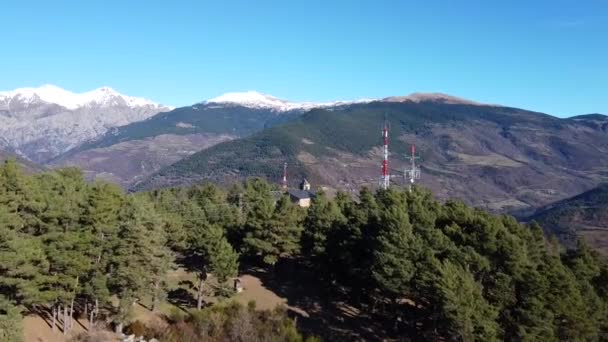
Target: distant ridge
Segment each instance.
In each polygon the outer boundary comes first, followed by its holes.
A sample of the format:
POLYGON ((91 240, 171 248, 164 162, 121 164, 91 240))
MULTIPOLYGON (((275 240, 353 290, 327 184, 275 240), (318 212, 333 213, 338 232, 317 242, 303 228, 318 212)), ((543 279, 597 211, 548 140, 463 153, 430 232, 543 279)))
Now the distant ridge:
POLYGON ((576 239, 582 237, 586 239, 588 243, 606 255, 608 255, 608 182, 576 196, 548 205, 540 209, 533 215, 528 220, 534 220, 541 224, 546 231, 557 236, 566 246, 572 248, 576 246, 576 239))
POLYGON ((51 84, 47 84, 36 88, 31 87, 21 88, 10 91, 0 91, 0 103, 4 101, 10 106, 10 102, 17 101, 23 104, 34 104, 40 101, 58 105, 71 110, 89 106, 96 106, 105 107, 120 104, 116 101, 123 101, 124 104, 130 107, 140 107, 147 106, 170 108, 166 106, 162 106, 150 100, 143 98, 124 95, 107 86, 101 87, 91 91, 80 93, 75 93, 51 84))
POLYGON ((413 102, 418 103, 427 101, 438 102, 449 104, 457 104, 480 105, 484 105, 474 101, 461 98, 442 93, 413 93, 406 96, 397 96, 387 97, 381 100, 387 102, 413 102))
POLYGON ((249 108, 266 109, 271 109, 282 112, 297 110, 309 110, 315 108, 324 108, 357 103, 365 103, 375 101, 375 99, 363 99, 343 101, 323 102, 295 102, 278 98, 271 95, 265 94, 255 91, 247 91, 245 92, 230 92, 208 100, 203 102, 205 104, 220 104, 224 105, 228 104, 241 106, 249 108))

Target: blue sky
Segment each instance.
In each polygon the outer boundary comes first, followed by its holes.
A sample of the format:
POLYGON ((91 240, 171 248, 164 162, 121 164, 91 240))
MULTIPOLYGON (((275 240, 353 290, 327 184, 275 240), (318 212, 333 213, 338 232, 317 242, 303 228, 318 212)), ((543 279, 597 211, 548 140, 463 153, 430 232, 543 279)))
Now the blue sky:
POLYGON ((380 1, 255 0, 245 1, 96 1, 22 1, 4 2, 0 8, 0 29, 3 34, 0 52, 0 90, 51 83, 74 91, 84 91, 106 85, 126 94, 145 97, 170 105, 187 105, 230 91, 256 90, 287 99, 319 101, 400 95, 416 92, 443 92, 483 102, 503 104, 565 116, 593 112, 608 113, 608 0, 496 1, 380 1))

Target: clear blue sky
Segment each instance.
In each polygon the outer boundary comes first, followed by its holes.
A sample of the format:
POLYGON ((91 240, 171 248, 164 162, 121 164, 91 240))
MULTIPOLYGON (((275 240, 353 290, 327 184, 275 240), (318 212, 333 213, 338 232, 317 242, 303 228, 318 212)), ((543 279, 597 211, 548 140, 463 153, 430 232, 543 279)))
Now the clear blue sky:
POLYGON ((608 0, 449 1, 368 1, 266 0, 232 1, 113 1, 5 1, 0 7, 0 27, 3 33, 0 54, 0 90, 51 83, 75 91, 84 91, 106 85, 130 95, 147 97, 169 105, 188 105, 230 91, 256 90, 287 99, 320 101, 409 94, 413 92, 443 92, 483 102, 511 105, 563 116, 593 112, 608 113, 608 0))

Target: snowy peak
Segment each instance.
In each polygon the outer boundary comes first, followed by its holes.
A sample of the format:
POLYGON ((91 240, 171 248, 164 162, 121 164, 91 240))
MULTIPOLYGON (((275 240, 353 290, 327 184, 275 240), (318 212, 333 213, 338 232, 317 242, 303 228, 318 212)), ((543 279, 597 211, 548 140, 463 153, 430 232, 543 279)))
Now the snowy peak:
POLYGON ((477 105, 481 105, 480 103, 465 99, 441 93, 413 93, 406 96, 396 96, 384 98, 382 101, 387 102, 415 102, 415 103, 431 101, 432 102, 440 102, 450 104, 462 104, 477 105))
POLYGON ((296 110, 307 110, 315 108, 323 108, 356 103, 364 103, 374 101, 373 99, 363 99, 351 101, 339 101, 319 103, 315 102, 293 102, 285 100, 266 94, 254 91, 248 91, 244 92, 231 92, 205 101, 206 104, 218 104, 242 106, 250 108, 269 109, 281 112, 296 110))
POLYGON ((45 85, 35 88, 21 88, 10 91, 0 92, 0 148, 7 148, 28 159, 43 163, 83 143, 97 138, 111 129, 147 119, 162 111, 167 111, 171 109, 146 99, 123 95, 111 88, 105 87, 82 93, 75 93, 53 85, 45 85))
POLYGON ((397 96, 387 97, 380 100, 376 99, 363 99, 348 101, 320 102, 294 102, 282 99, 266 94, 254 91, 248 91, 246 92, 231 92, 205 101, 206 104, 216 104, 241 106, 250 108, 269 109, 279 112, 295 110, 309 110, 315 108, 325 108, 358 103, 367 103, 375 101, 394 102, 439 102, 449 104, 483 105, 481 103, 441 93, 415 93, 405 96, 397 96))
POLYGON ((256 108, 275 108, 279 109, 292 107, 291 106, 295 104, 285 100, 282 100, 270 95, 264 94, 254 91, 249 91, 245 92, 234 92, 226 93, 217 97, 207 100, 206 103, 227 104, 241 105, 242 106, 256 108))
POLYGON ((0 92, 0 102, 7 102, 16 101, 27 106, 39 103, 40 101, 48 103, 55 104, 70 110, 86 107, 111 107, 115 106, 138 107, 150 107, 162 109, 170 109, 146 99, 123 95, 109 87, 102 87, 88 92, 80 93, 74 93, 53 85, 44 85, 37 88, 20 88, 10 91, 6 91, 0 92))

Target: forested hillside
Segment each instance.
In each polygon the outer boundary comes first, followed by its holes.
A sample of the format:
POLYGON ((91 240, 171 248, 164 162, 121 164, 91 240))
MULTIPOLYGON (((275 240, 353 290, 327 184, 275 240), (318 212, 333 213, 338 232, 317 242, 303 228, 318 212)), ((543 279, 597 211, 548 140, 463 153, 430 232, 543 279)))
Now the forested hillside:
POLYGON ((526 226, 507 216, 495 216, 453 200, 441 205, 427 190, 416 188, 412 193, 395 188, 374 193, 363 187, 356 201, 341 191, 332 201, 320 190, 309 209, 296 208, 286 196, 275 200, 272 186, 260 179, 250 179, 225 191, 211 184, 128 195, 110 184, 85 182, 79 170, 69 169, 34 175, 24 174, 13 161, 0 167, 0 341, 19 341, 22 333, 18 330, 22 315, 32 312, 44 313, 61 322, 63 331, 69 331, 75 317, 92 320, 101 326, 110 321, 117 328, 135 329, 132 313, 135 302, 145 302, 153 312, 171 296, 167 271, 186 262, 198 281, 192 286, 197 300, 187 309, 187 319, 169 320, 163 333, 137 322, 137 330, 147 337, 159 337, 164 341, 276 340, 299 341, 313 334, 329 341, 398 339, 405 340, 519 341, 596 340, 608 338, 608 267, 583 243, 565 255, 558 244, 545 238, 539 226, 526 226), (317 309, 308 316, 297 316, 297 322, 286 317, 286 312, 263 313, 229 304, 231 293, 230 281, 251 264, 272 275, 283 292, 292 279, 289 272, 302 272, 312 275, 315 286, 322 290, 319 302, 307 297, 306 291, 300 292, 298 300, 317 309), (361 319, 347 329, 333 329, 327 311, 336 304, 353 308, 349 319, 361 319), (220 303, 205 302, 201 292, 204 284, 214 281, 220 303))
POLYGON ((243 106, 210 104, 201 103, 191 106, 182 107, 166 112, 160 113, 146 120, 119 127, 99 138, 76 149, 69 153, 95 148, 107 147, 117 143, 134 140, 139 140, 166 134, 185 135, 206 133, 219 134, 228 134, 236 136, 246 136, 283 121, 288 121, 298 116, 303 111, 297 111, 282 113, 277 113, 270 109, 248 108, 243 106))
POLYGON ((508 107, 449 103, 430 101, 380 102, 346 106, 330 110, 314 109, 290 123, 270 128, 246 138, 223 143, 192 155, 158 172, 136 186, 135 191, 207 181, 229 183, 253 176, 263 177, 277 183, 281 177, 283 164, 287 161, 292 186, 305 175, 314 183, 356 193, 361 186, 376 186, 380 172, 381 152, 381 127, 386 116, 390 127, 389 140, 390 162, 393 185, 404 185, 403 170, 410 163, 406 158, 411 144, 416 143, 422 169, 421 183, 442 199, 461 198, 469 204, 495 212, 532 211, 540 206, 579 194, 604 182, 608 174, 608 159, 596 157, 607 152, 608 140, 607 117, 598 115, 562 119, 545 114, 508 107))
POLYGON ((571 198, 555 203, 541 209, 529 218, 529 220, 535 220, 545 228, 548 233, 554 234, 566 245, 570 247, 574 247, 578 238, 585 238, 590 245, 605 254, 608 254, 608 183, 571 198))
POLYGON ((221 142, 249 135, 270 126, 291 120, 301 114, 301 110, 277 112, 269 108, 249 108, 242 106, 227 104, 210 104, 200 103, 195 105, 183 107, 160 113, 146 120, 115 128, 100 137, 83 144, 52 160, 49 164, 53 167, 77 166, 83 169, 88 178, 97 178, 117 183, 128 188, 146 178, 158 170, 197 152, 221 142))

